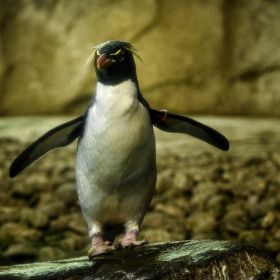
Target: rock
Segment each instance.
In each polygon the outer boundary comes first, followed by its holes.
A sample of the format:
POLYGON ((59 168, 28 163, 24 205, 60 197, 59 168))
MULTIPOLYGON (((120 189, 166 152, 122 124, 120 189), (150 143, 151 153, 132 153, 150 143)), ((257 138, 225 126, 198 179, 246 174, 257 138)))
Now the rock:
POLYGON ((157 177, 156 192, 156 193, 160 194, 172 187, 172 171, 170 170, 165 170, 165 171, 158 173, 157 177))
POLYGON ((88 234, 88 231, 86 223, 81 213, 69 213, 71 214, 63 215, 59 216, 57 219, 51 222, 51 230, 55 232, 60 232, 62 231, 71 229, 71 230, 80 234, 88 234))
POLYGON ((6 247, 14 243, 34 242, 38 241, 42 238, 43 234, 41 231, 35 229, 31 229, 23 225, 16 223, 11 223, 11 222, 3 225, 0 229, 0 244, 1 244, 6 247))
POLYGON ((86 224, 84 220, 83 219, 82 215, 79 215, 78 219, 74 220, 71 220, 68 225, 68 228, 73 231, 78 233, 79 234, 88 234, 88 229, 86 224))
POLYGON ((279 241, 280 241, 280 229, 276 230, 276 232, 274 234, 274 238, 279 241))
POLYGON ((198 210, 203 209, 204 206, 208 198, 212 195, 216 193, 217 193, 218 187, 215 183, 211 182, 200 182, 193 190, 193 198, 191 199, 191 203, 192 207, 194 207, 198 210))
POLYGON ((255 219, 265 215, 269 212, 273 212, 277 206, 277 200, 275 196, 273 196, 260 202, 250 208, 250 215, 255 219))
POLYGON ((187 231, 191 231, 194 234, 202 233, 211 232, 215 230, 217 226, 217 222, 215 218, 212 214, 205 212, 196 212, 186 218, 185 226, 187 230, 187 231))
POLYGON ((153 211, 155 212, 149 212, 146 214, 142 223, 142 227, 147 227, 160 228, 166 224, 170 221, 170 218, 165 219, 167 218, 166 217, 163 213, 153 211))
POLYGON ((39 200, 36 206, 39 208, 39 207, 43 207, 49 204, 50 203, 57 202, 57 198, 54 196, 52 192, 41 192, 39 195, 39 199, 37 200, 39 200))
POLYGON ((139 234, 139 238, 140 240, 144 238, 150 243, 162 242, 166 242, 171 240, 173 236, 173 234, 169 231, 166 229, 143 229, 139 234))
POLYGON ((71 279, 75 280, 95 279, 168 279, 194 279, 198 280, 203 279, 215 280, 220 279, 276 279, 279 277, 280 265, 265 254, 260 252, 252 247, 225 241, 219 241, 201 240, 199 241, 184 241, 153 244, 139 247, 133 249, 117 250, 113 254, 97 256, 90 261, 85 257, 64 260, 52 262, 0 267, 0 279, 10 280, 20 276, 22 280, 33 279, 71 279))
POLYGON ((62 249, 55 247, 49 246, 45 246, 47 247, 43 247, 38 251, 37 260, 42 262, 47 261, 61 259, 66 257, 66 253, 62 249))
POLYGON ((238 241, 244 244, 248 244, 257 248, 260 250, 264 250, 263 240, 267 239, 267 233, 263 230, 247 230, 249 231, 244 231, 239 234, 238 237, 238 241))
POLYGON ((35 244, 42 240, 43 236, 43 232, 39 230, 35 229, 26 229, 17 236, 14 238, 14 242, 17 243, 31 242, 35 244))
POLYGON ((76 203, 77 199, 77 193, 76 184, 74 183, 66 183, 61 185, 55 190, 55 191, 54 195, 59 199, 63 200, 66 204, 70 206, 76 203))
POLYGON ((273 242, 268 242, 265 246, 265 250, 268 252, 272 252, 276 253, 280 252, 280 242, 278 241, 271 241, 273 242))
POLYGON ((276 256, 275 260, 279 263, 280 263, 280 254, 279 252, 276 256))
POLYGON ((278 12, 280 8, 277 1, 249 0, 245 3, 237 1, 223 3, 219 1, 195 2, 190 3, 144 1, 143 3, 129 2, 104 4, 101 0, 89 3, 85 0, 68 4, 61 2, 57 3, 54 13, 52 4, 46 3, 39 5, 30 1, 19 1, 14 5, 1 1, 1 22, 5 22, 0 41, 5 42, 0 60, 0 72, 2 99, 0 106, 0 114, 18 114, 79 113, 85 110, 93 92, 95 80, 92 67, 82 69, 94 46, 105 41, 109 38, 128 41, 136 44, 146 62, 145 68, 137 61, 139 79, 142 85, 142 91, 152 107, 167 108, 174 112, 245 114, 252 115, 272 115, 279 116, 278 104, 279 98, 279 75, 277 66, 279 62, 279 23, 278 12), (114 16, 105 17, 109 9, 114 16), (25 33, 24 37, 16 36, 25 33), (248 107, 248 101, 253 103, 248 107), (177 65, 174 61, 181 61, 177 65), (164 63, 160 60, 165 57, 164 63))
POLYGON ((248 196, 252 194, 257 193, 258 196, 261 196, 265 190, 265 180, 261 178, 256 177, 256 173, 255 170, 251 170, 247 172, 246 173, 243 169, 239 174, 239 178, 237 178, 237 182, 235 184, 232 189, 236 196, 237 195, 244 196, 248 196), (244 180, 248 178, 250 175, 250 182, 248 182, 248 187, 244 188, 243 184, 244 180), (251 175, 247 174, 251 172, 251 175))
MULTIPOLYGON (((279 168, 280 166, 280 152, 278 151, 274 151, 271 156, 271 158, 275 165, 279 168)), ((280 184, 280 173, 279 175, 278 173, 274 175, 274 179, 275 178, 274 180, 278 183, 279 186, 280 184)))
POLYGON ((46 205, 39 208, 41 212, 45 214, 46 215, 51 218, 55 218, 62 215, 63 214, 67 212, 67 210, 66 205, 64 201, 53 201, 55 202, 51 202, 46 205))
POLYGON ((275 220, 275 214, 271 211, 269 212, 268 212, 262 220, 261 225, 262 228, 268 228, 272 226, 275 220))
POLYGON ((176 240, 180 240, 185 238, 186 232, 184 228, 184 224, 182 219, 176 219, 166 216, 162 213, 158 212, 148 212, 145 217, 141 226, 141 230, 139 234, 139 238, 145 238, 151 243, 163 241, 176 240))
POLYGON ((67 252, 71 251, 69 252, 73 251, 72 252, 76 249, 76 243, 74 239, 72 238, 68 238, 61 240, 58 245, 60 245, 58 246, 67 252))
POLYGON ((223 229, 231 233, 238 234, 244 231, 248 228, 248 218, 244 210, 240 209, 236 209, 228 212, 224 215, 222 222, 222 225, 223 229))
POLYGON ((201 240, 205 239, 212 240, 218 240, 219 238, 218 239, 218 234, 215 232, 195 232, 191 235, 191 239, 194 240, 201 240))
POLYGON ((193 184, 193 180, 184 173, 182 173, 177 172, 174 176, 172 182, 172 187, 182 191, 191 191, 191 188, 193 184))
POLYGON ((134 42, 138 42, 137 47, 143 54, 143 59, 149 62, 145 68, 139 63, 139 72, 143 85, 143 90, 151 94, 151 102, 155 105, 158 101, 160 108, 165 103, 174 109, 179 106, 179 110, 185 110, 186 104, 189 109, 200 104, 197 99, 202 100, 207 96, 211 103, 215 102, 214 93, 221 88, 219 74, 212 76, 213 72, 221 73, 219 69, 223 35, 221 21, 220 3, 202 5, 198 2, 191 5, 175 2, 171 4, 169 2, 159 3, 148 1, 139 3, 129 2, 106 5, 101 1, 90 3, 83 0, 78 5, 74 2, 70 4, 58 3, 52 17, 48 16, 54 7, 50 4, 37 5, 30 1, 23 1, 15 5, 1 4, 1 22, 9 21, 4 30, 1 39, 6 42, 1 62, 0 76, 5 82, 2 89, 4 98, 0 105, 0 112, 8 114, 40 114, 70 112, 79 112, 80 108, 85 109, 93 91, 95 80, 92 67, 88 68, 82 68, 91 53, 93 47, 105 41, 109 38, 134 42), (159 61, 161 57, 166 57, 165 66, 169 65, 175 75, 170 75, 170 70, 165 69, 159 61), (185 57, 180 65, 174 65, 173 61, 178 61, 181 57, 180 53, 185 53, 185 57), (184 98, 190 102, 180 102, 182 94, 192 91, 184 98), (7 72, 8 65, 15 65, 14 72, 7 72), (114 20, 109 17, 105 17, 109 8, 112 13, 114 20), (171 41, 166 39, 174 33, 178 35, 171 41), (22 96, 18 93, 20 88, 24 97, 24 107, 21 102, 22 96), (168 42, 168 48, 161 48, 163 42, 168 42), (23 37, 16 36, 17 32, 27 34, 23 37), (45 106, 48 100, 52 100, 52 106, 45 106), (160 97, 163 93, 167 97, 165 102, 160 97), (162 92, 162 81, 166 81, 164 91, 162 92), (173 99, 167 92, 174 92, 173 99), (12 104, 14 109, 13 113, 9 109, 12 104), (185 27, 195 25, 195 29, 185 27), (91 27, 93 23, 95 27, 93 31, 91 27), (201 20, 196 21, 199 15, 201 20), (27 15, 34 14, 32 18, 27 15), (75 21, 80 23, 72 25, 75 21), (31 101, 33 106, 28 106, 31 101), (205 43, 205 35, 208 39, 205 43), (207 50, 208 55, 203 54, 207 50), (196 94, 196 100, 192 98, 196 94), (67 29, 68 24, 72 27, 67 29), (99 30, 98 35, 95 30, 99 30))
POLYGON ((34 210, 29 208, 25 208, 21 210, 20 217, 21 222, 31 226, 35 228, 44 228, 48 226, 49 222, 49 218, 47 214, 40 210, 34 210))
POLYGON ((221 194, 216 194, 208 198, 206 205, 206 210, 207 210, 212 213, 215 217, 219 217, 223 215, 221 214, 224 214, 225 207, 228 203, 230 199, 226 196, 221 194))
POLYGON ((0 224, 3 224, 9 222, 14 222, 18 221, 19 217, 19 211, 17 207, 4 207, 0 206, 0 224))
POLYGON ((12 244, 14 245, 10 245, 3 255, 6 257, 19 259, 20 258, 35 258, 36 255, 38 250, 33 246, 28 244, 12 244))
POLYGON ((165 204, 158 203, 155 207, 156 212, 157 211, 161 211, 170 216, 177 217, 183 217, 185 216, 185 212, 181 208, 176 206, 177 205, 165 204))
POLYGON ((223 96, 222 106, 220 107, 221 111, 225 112, 229 109, 229 104, 235 104, 235 112, 240 112, 241 107, 248 112, 258 110, 260 115, 266 114, 272 102, 278 102, 278 97, 274 96, 273 100, 269 98, 259 103, 259 99, 263 97, 263 88, 268 96, 272 96, 279 83, 279 73, 276 73, 272 65, 278 65, 280 58, 278 48, 280 37, 276 36, 271 40, 272 29, 279 25, 279 18, 277 15, 280 8, 278 3, 259 0, 257 1, 252 0, 240 2, 236 1, 228 2, 225 8, 225 30, 226 38, 225 43, 227 47, 227 67, 226 76, 231 78, 229 93, 223 96), (270 53, 277 53, 272 59, 270 53), (251 102, 249 107, 244 104, 247 102, 251 102), (270 84, 269 88, 264 85, 270 84), (271 44, 266 44, 269 40, 271 44), (255 108, 251 111, 251 107, 255 108), (263 28, 258 27, 263 26, 263 28))
POLYGON ((17 197, 27 199, 31 197, 33 195, 34 191, 35 190, 33 185, 27 185, 20 183, 18 184, 16 184, 12 190, 12 195, 13 197, 17 197))
POLYGON ((59 242, 58 246, 67 252, 73 252, 73 251, 82 249, 85 245, 86 246, 90 239, 89 239, 88 235, 87 235, 83 237, 75 233, 69 231, 64 233, 64 239, 59 242))

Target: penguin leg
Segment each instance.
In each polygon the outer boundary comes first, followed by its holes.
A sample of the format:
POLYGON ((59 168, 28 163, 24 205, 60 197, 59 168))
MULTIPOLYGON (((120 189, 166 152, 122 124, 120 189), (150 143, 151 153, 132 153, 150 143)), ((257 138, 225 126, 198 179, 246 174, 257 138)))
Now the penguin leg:
POLYGON ((112 253, 113 250, 115 250, 115 248, 114 246, 110 246, 111 242, 107 241, 104 242, 103 238, 101 233, 96 233, 91 237, 92 241, 92 246, 90 250, 88 252, 88 257, 90 258, 97 255, 103 254, 112 253))
POLYGON ((145 239, 138 241, 136 240, 137 234, 139 230, 139 229, 138 225, 135 225, 131 228, 127 228, 126 231, 125 236, 121 239, 119 241, 122 248, 132 248, 136 246, 139 246, 144 245, 150 243, 145 239))

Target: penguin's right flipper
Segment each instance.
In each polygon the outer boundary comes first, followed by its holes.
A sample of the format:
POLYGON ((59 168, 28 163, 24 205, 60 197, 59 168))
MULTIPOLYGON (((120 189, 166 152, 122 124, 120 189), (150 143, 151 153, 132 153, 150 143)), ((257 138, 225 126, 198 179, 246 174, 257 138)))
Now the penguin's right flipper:
POLYGON ((56 127, 47 132, 28 147, 14 160, 10 167, 9 174, 11 178, 15 177, 17 175, 29 166, 35 161, 42 157, 48 152, 52 150, 57 148, 66 146, 73 142, 76 138, 80 136, 82 132, 84 121, 84 115, 82 115, 77 118, 56 127))
POLYGON ((190 118, 179 115, 171 114, 165 112, 166 110, 157 111, 153 109, 149 109, 152 122, 152 124, 159 129, 167 132, 176 133, 181 133, 191 135, 191 136, 204 141, 224 151, 229 150, 229 141, 220 133, 212 128, 194 120, 190 118))

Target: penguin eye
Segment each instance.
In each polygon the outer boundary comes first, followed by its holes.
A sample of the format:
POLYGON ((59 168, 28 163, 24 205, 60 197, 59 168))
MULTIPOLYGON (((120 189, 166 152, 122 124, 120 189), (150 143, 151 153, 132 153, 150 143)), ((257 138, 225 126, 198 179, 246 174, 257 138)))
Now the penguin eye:
POLYGON ((125 52, 121 49, 120 49, 114 53, 111 53, 110 56, 116 56, 117 60, 121 62, 122 61, 125 59, 125 52))
POLYGON ((120 61, 120 62, 124 60, 125 58, 125 54, 126 53, 122 52, 117 56, 118 61, 120 61))

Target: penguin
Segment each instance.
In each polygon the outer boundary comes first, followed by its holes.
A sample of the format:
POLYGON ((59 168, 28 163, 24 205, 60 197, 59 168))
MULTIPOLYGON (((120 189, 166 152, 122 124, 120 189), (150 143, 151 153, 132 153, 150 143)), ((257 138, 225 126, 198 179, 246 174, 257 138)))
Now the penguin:
POLYGON ((143 245, 148 243, 145 239, 137 241, 137 233, 149 206, 155 190, 157 174, 155 137, 153 127, 167 132, 188 134, 225 151, 229 150, 229 142, 223 135, 211 128, 190 118, 170 113, 166 110, 158 110, 152 109, 142 95, 138 83, 134 56, 141 59, 132 44, 120 41, 108 41, 97 46, 86 63, 93 63, 97 78, 96 90, 90 103, 84 114, 49 131, 38 139, 28 147, 12 162, 9 172, 11 179, 17 175, 34 162, 51 150, 68 145, 78 138, 76 165, 76 175, 77 191, 83 215, 87 223, 92 246, 88 252, 89 258, 100 254, 111 253, 116 249, 133 247, 143 245), (112 245, 116 237, 121 233, 125 234, 116 247, 112 245))

